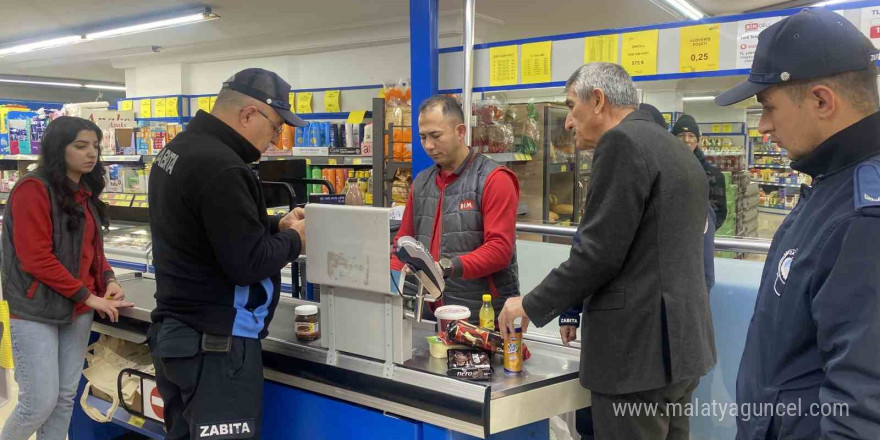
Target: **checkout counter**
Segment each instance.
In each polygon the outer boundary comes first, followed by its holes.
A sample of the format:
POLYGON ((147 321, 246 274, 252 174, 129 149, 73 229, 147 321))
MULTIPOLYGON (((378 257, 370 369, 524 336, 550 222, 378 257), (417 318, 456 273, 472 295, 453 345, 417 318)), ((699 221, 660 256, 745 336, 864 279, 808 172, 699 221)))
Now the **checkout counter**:
MULTIPOLYGON (((388 211, 383 209, 309 204, 307 211, 307 278, 320 287, 320 302, 315 303, 283 293, 262 348, 266 380, 263 425, 264 438, 321 438, 502 439, 549 439, 549 418, 590 405, 590 394, 578 384, 579 350, 575 347, 563 347, 557 338, 524 336, 532 355, 519 375, 505 375, 500 356, 492 356, 495 373, 490 381, 469 381, 448 377, 446 359, 430 357, 427 337, 435 334, 435 323, 417 319, 407 305, 415 301, 401 296, 393 286, 389 262, 390 244, 388 211), (302 343, 295 338, 294 307, 305 304, 319 305, 321 339, 302 343)), ((155 286, 149 244, 138 240, 147 226, 121 225, 107 237, 106 251, 112 264, 122 270, 118 274, 128 300, 137 305, 126 311, 118 324, 96 321, 92 331, 144 343, 154 301, 155 286)), ((77 408, 71 428, 71 439, 110 438, 115 435, 102 431, 77 408)), ((162 438, 161 425, 151 422, 130 424, 128 416, 117 414, 116 423, 152 438, 162 438)))

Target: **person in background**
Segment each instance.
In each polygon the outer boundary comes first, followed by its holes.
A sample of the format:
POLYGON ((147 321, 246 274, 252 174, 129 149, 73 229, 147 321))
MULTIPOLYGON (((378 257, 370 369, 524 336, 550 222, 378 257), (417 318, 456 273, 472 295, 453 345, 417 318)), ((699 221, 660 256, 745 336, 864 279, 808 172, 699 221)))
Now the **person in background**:
MULTIPOLYGON (((704 276, 708 293, 710 293, 715 281, 714 274, 714 239, 715 235, 714 214, 710 204, 707 210, 708 215, 704 237, 704 276)), ((576 306, 560 315, 558 322, 562 343, 567 346, 577 339, 577 330, 580 325, 581 310, 576 306)), ((592 417, 592 409, 588 407, 576 411, 576 430, 583 440, 592 440, 594 436, 592 417)), ((652 118, 659 126, 668 131, 668 125, 660 111, 651 104, 640 103, 639 109, 650 113, 652 118)), ((579 241, 579 236, 575 234, 572 246, 576 246, 579 241)))
POLYGON ((91 121, 73 117, 59 117, 49 124, 42 138, 42 150, 36 171, 25 176, 15 185, 4 212, 2 242, 2 266, 3 296, 9 305, 15 379, 19 387, 18 402, 3 427, 0 440, 25 440, 34 435, 43 440, 64 440, 67 435, 93 320, 93 311, 115 323, 119 318, 119 309, 133 305, 124 301, 123 291, 105 257, 103 245, 103 229, 109 226, 105 205, 99 198, 105 184, 100 154, 102 131, 91 121))
POLYGON ((508 299, 498 318, 503 337, 512 332, 514 319, 519 317, 542 326, 573 305, 582 303, 584 315, 580 369, 581 384, 591 391, 594 428, 597 439, 689 439, 689 418, 680 414, 659 413, 655 415, 615 414, 615 405, 640 403, 688 403, 700 379, 716 362, 712 322, 703 275, 702 251, 708 201, 707 181, 698 161, 672 136, 656 124, 649 112, 637 110, 638 99, 634 83, 621 65, 592 62, 581 67, 566 81, 567 129, 574 130, 578 149, 595 148, 590 189, 587 193, 585 214, 576 233, 579 237, 568 260, 550 273, 529 295, 508 299))
POLYGON ((285 216, 268 217, 261 184, 248 165, 258 160, 285 125, 304 126, 305 122, 291 112, 288 97, 291 86, 274 73, 261 69, 247 69, 233 75, 223 85, 211 114, 200 110, 182 133, 169 143, 155 159, 149 182, 150 219, 157 290, 149 337, 151 353, 156 370, 157 386, 165 405, 166 439, 210 438, 216 432, 228 433, 218 438, 261 438, 263 371, 260 339, 265 338, 281 293, 280 269, 298 258, 305 245, 305 216, 300 208, 285 216))
POLYGON ((709 195, 710 203, 714 212, 715 221, 714 228, 716 230, 720 228, 725 222, 727 215, 726 184, 724 176, 713 164, 709 163, 703 151, 699 146, 701 134, 698 124, 692 116, 683 113, 679 118, 674 125, 671 133, 676 136, 690 148, 699 160, 704 170, 708 180, 709 186, 709 195))
MULTIPOLYGON (((469 148, 465 141, 466 129, 461 105, 452 97, 434 96, 424 101, 419 108, 419 133, 425 150, 436 165, 419 173, 414 179, 399 231, 394 242, 404 236, 411 236, 420 241, 440 265, 447 280, 442 304, 467 306, 471 311, 471 322, 477 322, 483 294, 492 293, 492 305, 498 313, 506 299, 520 295, 515 245, 516 214, 519 197, 518 180, 513 172, 469 148)), ((392 269, 398 271, 404 266, 392 256, 392 269)))
POLYGON ((716 105, 728 106, 756 95, 763 108, 758 130, 786 149, 794 170, 813 176, 812 186, 802 185, 799 201, 775 234, 768 253, 738 373, 736 395, 738 406, 752 408, 749 418, 743 411, 737 419, 738 440, 789 439, 875 439, 880 431, 880 195, 880 118, 877 79, 878 49, 852 22, 825 8, 806 9, 771 26, 760 33, 749 80, 715 98, 716 105), (755 412, 767 407, 778 408, 774 411, 755 412), (794 406, 801 411, 783 411, 794 406))

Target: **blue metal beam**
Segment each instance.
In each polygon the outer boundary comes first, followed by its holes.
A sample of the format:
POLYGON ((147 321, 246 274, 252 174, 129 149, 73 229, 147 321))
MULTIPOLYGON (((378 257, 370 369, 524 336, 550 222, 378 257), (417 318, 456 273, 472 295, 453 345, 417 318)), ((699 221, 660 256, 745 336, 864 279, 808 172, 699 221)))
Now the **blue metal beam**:
POLYGON ((412 147, 413 151, 412 170, 413 176, 434 164, 423 148, 418 133, 418 107, 421 102, 437 93, 438 83, 438 69, 439 61, 437 24, 438 20, 438 0, 410 0, 410 35, 411 59, 412 117, 413 132, 412 147))

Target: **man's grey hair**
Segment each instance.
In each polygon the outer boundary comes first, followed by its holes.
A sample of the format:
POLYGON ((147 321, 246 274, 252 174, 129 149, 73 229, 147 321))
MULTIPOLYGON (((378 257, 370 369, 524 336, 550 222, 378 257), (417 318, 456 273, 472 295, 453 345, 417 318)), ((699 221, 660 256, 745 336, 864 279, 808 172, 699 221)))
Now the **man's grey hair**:
POLYGON ((582 66, 575 71, 566 82, 565 88, 566 92, 573 89, 578 97, 586 102, 596 88, 602 90, 608 103, 613 107, 620 107, 637 109, 639 104, 636 88, 628 73, 620 65, 603 62, 592 62, 582 66))

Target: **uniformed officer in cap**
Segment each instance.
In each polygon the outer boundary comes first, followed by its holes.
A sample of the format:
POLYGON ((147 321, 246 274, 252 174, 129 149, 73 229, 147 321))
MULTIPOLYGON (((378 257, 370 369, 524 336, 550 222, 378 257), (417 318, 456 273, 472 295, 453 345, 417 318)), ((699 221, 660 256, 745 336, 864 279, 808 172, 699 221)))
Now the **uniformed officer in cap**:
POLYGON ((800 200, 778 230, 768 254, 738 376, 737 395, 739 410, 737 439, 876 439, 880 433, 880 116, 878 112, 877 49, 847 18, 823 8, 804 10, 762 31, 748 81, 716 97, 717 105, 730 105, 755 95, 764 108, 758 129, 787 150, 794 170, 813 176, 812 186, 802 186, 800 200))
POLYGON ((280 270, 299 255, 305 243, 305 219, 301 209, 282 217, 268 217, 260 181, 248 165, 259 160, 270 144, 281 132, 284 124, 304 127, 305 122, 291 112, 287 97, 292 87, 275 73, 261 69, 245 69, 226 80, 210 113, 199 111, 186 128, 158 154, 150 173, 149 190, 150 220, 157 287, 156 303, 149 335, 151 352, 156 370, 158 389, 163 399, 167 439, 259 439, 263 394, 263 370, 260 339, 266 336, 280 293, 280 270))

